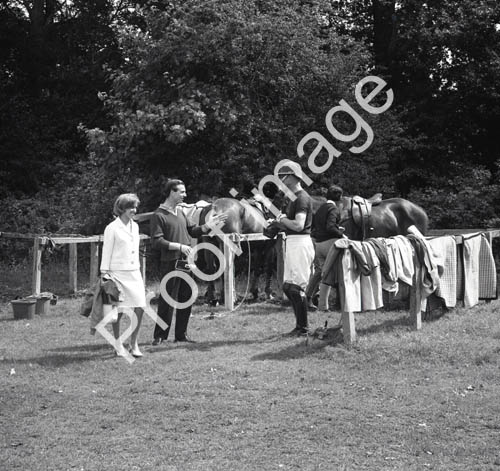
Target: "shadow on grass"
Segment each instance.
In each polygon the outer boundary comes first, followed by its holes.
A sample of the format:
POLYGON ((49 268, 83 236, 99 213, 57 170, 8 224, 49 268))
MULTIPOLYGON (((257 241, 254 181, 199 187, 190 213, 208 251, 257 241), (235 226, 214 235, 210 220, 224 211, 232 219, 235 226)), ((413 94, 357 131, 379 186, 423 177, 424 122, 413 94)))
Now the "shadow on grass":
MULTIPOLYGON (((175 349, 181 349, 193 351, 208 351, 222 347, 261 345, 281 341, 285 342, 294 341, 297 343, 293 346, 285 348, 292 351, 306 344, 306 338, 298 338, 294 339, 282 334, 272 336, 250 340, 242 340, 234 339, 211 341, 204 341, 192 343, 176 342, 171 341, 165 342, 158 346, 147 349, 148 354, 156 354, 175 349)), ((340 331, 333 328, 327 330, 325 337, 321 340, 312 336, 307 339, 307 349, 322 349, 326 346, 334 346, 343 343, 343 337, 340 331)), ((262 358, 256 356, 252 359, 270 359, 264 353, 262 358)), ((278 359, 289 359, 278 353, 278 359)), ((289 358, 304 356, 301 354, 296 356, 289 356, 289 358)))
POLYGON ((362 336, 384 332, 389 332, 394 330, 400 327, 412 327, 412 322, 408 315, 402 313, 400 318, 386 320, 382 322, 365 327, 356 327, 356 331, 357 335, 362 336))
POLYGON ((72 355, 67 353, 55 354, 50 354, 38 357, 29 358, 18 360, 20 359, 7 358, 0 361, 0 364, 4 363, 10 365, 13 363, 18 364, 36 364, 45 367, 56 368, 78 363, 82 363, 90 361, 101 360, 109 360, 115 358, 114 352, 112 352, 109 348, 100 355, 92 355, 80 353, 81 354, 72 355))
POLYGON ((154 354, 161 353, 167 350, 171 351, 173 349, 181 349, 193 351, 208 351, 215 348, 232 346, 253 345, 262 343, 262 340, 226 340, 222 341, 205 341, 192 343, 184 342, 163 342, 160 346, 152 347, 146 351, 150 354, 154 354))
POLYGON ((257 316, 266 315, 283 312, 291 305, 283 305, 279 303, 260 301, 249 303, 244 302, 241 306, 238 302, 235 302, 235 309, 232 311, 228 311, 224 305, 212 307, 205 304, 202 309, 192 315, 196 317, 207 318, 214 317, 225 317, 233 315, 237 315, 242 317, 247 316, 257 316))
MULTIPOLYGON (((116 358, 113 348, 106 342, 101 344, 89 344, 49 348, 43 349, 38 356, 34 356, 29 358, 23 358, 7 357, 0 359, 0 364, 36 364, 41 366, 54 368, 66 366, 72 364, 82 363, 91 361, 108 360, 116 358)), ((36 344, 33 344, 33 351, 36 347, 36 344)))
POLYGON ((102 344, 94 344, 78 345, 62 347, 54 348, 50 348, 49 351, 54 352, 69 352, 67 353, 76 352, 82 352, 84 351, 89 352, 93 352, 105 350, 109 350, 111 347, 107 342, 102 344))
POLYGON ((256 355, 251 358, 252 361, 259 361, 270 360, 285 361, 302 358, 305 356, 319 352, 328 347, 337 346, 343 343, 343 338, 342 331, 339 330, 333 329, 327 329, 325 337, 322 340, 312 336, 307 338, 302 337, 294 339, 281 335, 277 337, 270 338, 270 340, 274 339, 276 340, 280 339, 294 341, 294 343, 278 351, 267 352, 256 355))
MULTIPOLYGON (((402 311, 400 316, 394 319, 386 320, 382 322, 365 327, 358 327, 360 323, 357 323, 356 332, 359 336, 364 336, 383 332, 388 333, 402 327, 406 327, 412 330, 414 329, 412 320, 408 312, 402 311)), ((424 317, 424 313, 422 313, 422 323, 430 323, 439 321, 448 311, 443 311, 441 312, 432 314, 424 317)))

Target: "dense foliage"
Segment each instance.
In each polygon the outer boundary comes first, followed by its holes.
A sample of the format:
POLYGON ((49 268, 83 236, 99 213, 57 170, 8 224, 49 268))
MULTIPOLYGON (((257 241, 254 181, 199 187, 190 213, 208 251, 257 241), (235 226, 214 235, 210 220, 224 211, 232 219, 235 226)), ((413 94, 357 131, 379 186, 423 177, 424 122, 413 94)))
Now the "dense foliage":
MULTIPOLYGON (((161 199, 165 179, 176 176, 185 179, 193 200, 205 195, 226 195, 233 186, 244 195, 283 158, 296 158, 296 145, 310 130, 322 133, 343 153, 326 173, 314 176, 313 192, 333 181, 343 186, 348 193, 366 195, 380 191, 387 197, 397 195, 411 198, 428 210, 433 227, 480 227, 499 224, 500 210, 497 182, 500 153, 496 135, 500 104, 500 7, 495 0, 435 0, 431 1, 343 0, 222 0, 216 3, 199 0, 148 1, 100 0, 65 2, 56 0, 7 1, 0 4, 0 137, 2 220, 0 230, 26 232, 99 232, 108 219, 113 198, 122 191, 136 191, 143 202, 142 210, 152 209, 161 199), (350 144, 337 142, 326 130, 325 114, 342 99, 354 107, 374 130, 374 143, 358 156, 348 151, 350 144), (362 113, 354 98, 354 84, 370 73, 383 77, 394 90, 395 100, 390 110, 378 116, 362 113)), ((337 114, 334 125, 348 133, 354 128, 346 114, 337 114)))
MULTIPOLYGON (((112 92, 102 97, 114 119, 114 126, 108 131, 97 129, 88 130, 92 150, 104 163, 111 176, 122 178, 124 188, 134 187, 156 204, 166 177, 184 177, 198 194, 226 195, 232 186, 245 194, 283 158, 296 156, 295 147, 302 136, 313 130, 323 131, 326 112, 342 98, 352 99, 355 85, 369 67, 369 56, 361 45, 322 27, 319 10, 290 2, 253 2, 232 0, 215 4, 195 1, 183 2, 161 11, 155 8, 138 11, 143 21, 141 26, 121 28, 119 37, 125 64, 114 72, 112 92)), ((385 126, 381 133, 391 126, 387 120, 380 120, 385 126)))

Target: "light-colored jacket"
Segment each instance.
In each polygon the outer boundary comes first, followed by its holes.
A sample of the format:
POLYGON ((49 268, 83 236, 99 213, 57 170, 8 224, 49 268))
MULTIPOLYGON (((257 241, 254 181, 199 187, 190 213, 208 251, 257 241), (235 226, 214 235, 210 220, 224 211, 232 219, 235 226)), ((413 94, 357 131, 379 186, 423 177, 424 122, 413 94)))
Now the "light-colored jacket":
POLYGON ((114 271, 115 270, 136 270, 140 268, 139 257, 139 247, 140 241, 138 224, 131 220, 126 226, 118 217, 106 227, 104 233, 102 259, 100 267, 101 271, 106 270, 114 271))

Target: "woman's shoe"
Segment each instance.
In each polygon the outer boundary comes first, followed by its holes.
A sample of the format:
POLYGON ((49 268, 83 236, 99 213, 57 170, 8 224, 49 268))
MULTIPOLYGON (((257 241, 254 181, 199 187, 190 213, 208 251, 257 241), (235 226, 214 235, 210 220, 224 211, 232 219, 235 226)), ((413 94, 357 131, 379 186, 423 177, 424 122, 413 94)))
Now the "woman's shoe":
POLYGON ((130 344, 128 347, 128 350, 133 357, 138 358, 143 356, 143 353, 140 351, 138 346, 137 345, 133 348, 130 344))
POLYGON ((133 349, 129 352, 133 355, 132 356, 136 358, 143 357, 143 353, 137 348, 138 349, 133 349))
POLYGON ((124 347, 123 344, 122 346, 117 348, 115 351, 116 356, 121 357, 126 357, 127 355, 127 351, 124 347))

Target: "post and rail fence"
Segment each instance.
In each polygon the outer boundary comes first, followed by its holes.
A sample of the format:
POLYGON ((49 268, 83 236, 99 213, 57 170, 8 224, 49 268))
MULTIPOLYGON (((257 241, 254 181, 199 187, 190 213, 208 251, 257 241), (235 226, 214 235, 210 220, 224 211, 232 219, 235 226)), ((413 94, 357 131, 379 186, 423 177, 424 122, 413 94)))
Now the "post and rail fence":
MULTIPOLYGON (((70 235, 32 235, 2 232, 0 237, 14 239, 33 239, 31 290, 33 295, 37 295, 41 293, 42 253, 44 248, 48 243, 69 245, 69 256, 68 267, 70 292, 77 293, 77 250, 78 244, 90 243, 90 280, 97 278, 99 271, 99 261, 100 247, 103 239, 103 235, 86 236, 78 235, 74 236, 70 235)), ((224 243, 224 258, 227 269, 224 274, 224 290, 225 308, 231 311, 234 310, 235 299, 234 284, 234 255, 229 244, 224 243)), ((500 229, 441 229, 439 230, 430 230, 425 236, 430 237, 443 235, 454 235, 457 245, 463 244, 463 235, 474 233, 484 233, 493 248, 493 239, 500 237, 500 229)), ((418 282, 414 282, 410 290, 410 307, 409 312, 413 327, 418 330, 422 326, 421 309, 421 296, 418 282)), ((356 339, 355 319, 353 312, 342 312, 342 321, 344 341, 347 345, 351 345, 356 339)), ((280 234, 277 241, 277 263, 278 285, 282 284, 284 263, 283 257, 285 240, 280 234)), ((227 234, 222 237, 232 241, 249 242, 269 239, 262 234, 227 234)), ((141 250, 141 270, 144 280, 146 280, 146 252, 141 250)), ((148 235, 140 234, 141 244, 150 239, 148 235)), ((416 266, 414 280, 418 280, 420 267, 416 266)))
MULTIPOLYGON (((1 232, 0 237, 11 239, 28 239, 33 240, 31 288, 31 295, 39 295, 41 291, 42 265, 42 252, 48 243, 69 246, 68 271, 69 289, 71 293, 77 293, 77 277, 78 265, 77 261, 78 251, 78 244, 90 243, 90 268, 89 279, 92 280, 96 279, 99 273, 99 263, 100 245, 102 245, 103 235, 84 236, 80 235, 29 235, 6 232, 1 232)), ((145 277, 146 259, 145 253, 141 252, 141 269, 143 277, 145 277)), ((142 241, 150 238, 142 233, 140 237, 142 241)))

